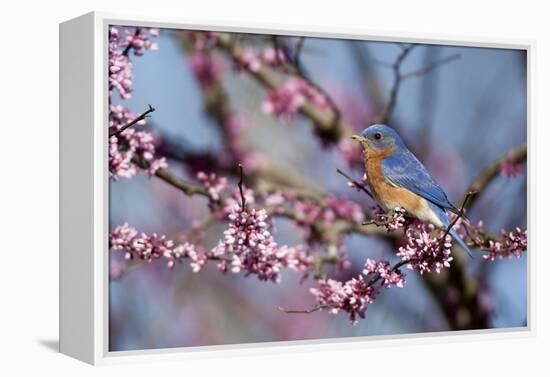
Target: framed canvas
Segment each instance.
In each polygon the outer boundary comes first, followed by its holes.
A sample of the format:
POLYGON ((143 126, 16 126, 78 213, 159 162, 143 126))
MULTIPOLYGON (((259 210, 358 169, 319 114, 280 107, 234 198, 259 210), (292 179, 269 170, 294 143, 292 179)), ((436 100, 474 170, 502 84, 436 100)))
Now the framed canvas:
POLYGON ((240 353, 292 352, 298 348, 316 349, 531 335, 533 326, 530 296, 533 255, 528 249, 529 189, 528 155, 532 43, 527 42, 455 40, 423 35, 390 35, 360 31, 263 28, 239 25, 201 25, 183 21, 91 13, 60 24, 60 351, 91 364, 159 358, 199 357, 240 353))

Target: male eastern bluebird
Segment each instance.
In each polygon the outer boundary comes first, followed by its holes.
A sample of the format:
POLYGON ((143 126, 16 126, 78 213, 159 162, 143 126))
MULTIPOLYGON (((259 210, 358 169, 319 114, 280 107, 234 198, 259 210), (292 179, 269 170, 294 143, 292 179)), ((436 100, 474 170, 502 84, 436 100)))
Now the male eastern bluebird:
MULTIPOLYGON (((424 222, 430 223, 440 228, 447 228, 450 223, 448 212, 461 216, 461 212, 449 201, 445 193, 423 165, 406 146, 395 130, 386 125, 376 124, 366 128, 360 135, 354 135, 352 138, 360 142, 363 148, 365 168, 369 185, 376 200, 387 211, 400 207, 404 208, 409 214, 424 222)), ((450 229, 450 233, 461 246, 471 255, 469 248, 454 229, 450 229)))

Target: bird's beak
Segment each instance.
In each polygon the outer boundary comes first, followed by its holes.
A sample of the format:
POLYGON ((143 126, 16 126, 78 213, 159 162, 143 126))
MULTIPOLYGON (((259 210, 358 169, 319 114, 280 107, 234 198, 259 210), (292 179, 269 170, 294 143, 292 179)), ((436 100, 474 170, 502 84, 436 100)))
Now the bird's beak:
POLYGON ((360 140, 361 138, 361 136, 359 135, 353 135, 350 137, 354 140, 360 140))

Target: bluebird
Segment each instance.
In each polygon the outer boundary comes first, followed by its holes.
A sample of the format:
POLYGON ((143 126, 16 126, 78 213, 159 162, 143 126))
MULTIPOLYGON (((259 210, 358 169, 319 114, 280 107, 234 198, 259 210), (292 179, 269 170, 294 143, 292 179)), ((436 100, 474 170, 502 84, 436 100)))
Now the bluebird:
MULTIPOLYGON (((381 124, 376 124, 366 128, 361 134, 352 136, 352 138, 360 142, 363 148, 365 168, 369 185, 376 200, 386 211, 391 211, 398 207, 402 207, 411 215, 426 223, 430 223, 439 228, 446 228, 450 225, 449 214, 452 213, 461 216, 461 212, 449 201, 445 193, 424 166, 406 146, 396 131, 387 125, 381 124)), ((469 248, 454 229, 450 229, 450 235, 471 255, 469 248)))

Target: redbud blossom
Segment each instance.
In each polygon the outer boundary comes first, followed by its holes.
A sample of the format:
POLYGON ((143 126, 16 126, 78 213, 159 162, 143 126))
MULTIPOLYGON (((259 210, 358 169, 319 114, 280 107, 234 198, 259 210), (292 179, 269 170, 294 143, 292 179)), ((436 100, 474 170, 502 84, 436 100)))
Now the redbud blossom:
POLYGON ((500 173, 505 176, 513 178, 518 176, 522 171, 523 169, 521 164, 514 161, 514 155, 513 153, 509 153, 504 161, 501 163, 500 168, 500 173))
POLYGON ((337 314, 342 311, 348 313, 349 317, 353 324, 358 323, 358 317, 365 318, 365 313, 368 305, 373 303, 379 292, 379 288, 375 284, 378 280, 382 279, 382 286, 388 288, 394 285, 401 288, 405 284, 404 275, 397 269, 392 269, 388 261, 375 261, 368 259, 363 270, 363 274, 346 282, 342 282, 331 279, 322 279, 318 281, 318 287, 309 290, 315 296, 319 308, 325 309, 332 314, 337 314))
POLYGON ((443 240, 445 229, 436 228, 433 224, 426 224, 418 221, 407 226, 405 233, 407 244, 399 248, 397 255, 401 257, 403 261, 408 261, 408 269, 417 269, 422 274, 434 270, 439 273, 444 268, 449 268, 452 260, 451 253, 452 244, 450 235, 446 234, 443 240))
MULTIPOLYGON (((109 174, 111 179, 116 180, 118 177, 131 178, 141 169, 131 161, 136 156, 149 165, 146 170, 150 175, 154 175, 158 169, 167 167, 167 163, 165 158, 156 158, 154 140, 152 134, 146 131, 138 131, 131 126, 120 133, 109 138, 109 174)), ((126 107, 118 106, 110 105, 110 114, 109 133, 118 130, 135 119, 138 115, 130 112, 126 107)), ((141 125, 145 124, 145 120, 141 120, 135 125, 141 125)))

